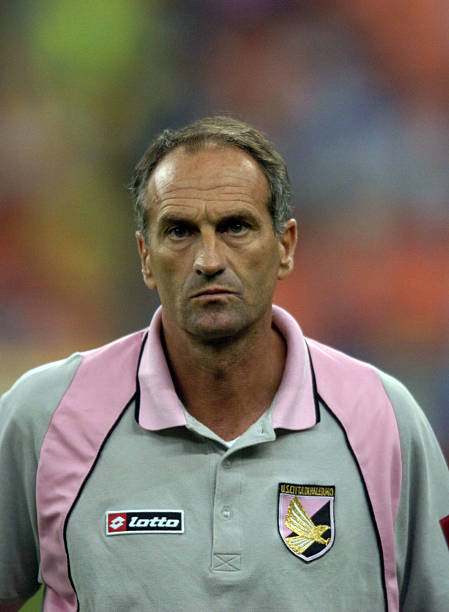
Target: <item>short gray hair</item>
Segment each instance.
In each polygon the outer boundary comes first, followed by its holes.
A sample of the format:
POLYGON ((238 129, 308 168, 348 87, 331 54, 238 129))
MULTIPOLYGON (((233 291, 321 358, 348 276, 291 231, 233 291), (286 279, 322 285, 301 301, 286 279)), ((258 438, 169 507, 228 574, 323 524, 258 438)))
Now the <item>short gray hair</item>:
POLYGON ((277 237, 281 235, 285 224, 291 214, 291 190, 286 163, 263 133, 242 121, 225 115, 220 115, 200 119, 176 131, 167 129, 158 135, 149 146, 135 168, 130 185, 130 189, 134 197, 134 209, 137 228, 148 241, 148 209, 146 197, 147 187, 152 173, 157 165, 168 153, 181 146, 185 147, 188 152, 195 153, 202 149, 209 143, 234 146, 249 154, 260 166, 268 181, 270 192, 268 207, 272 220, 274 233, 277 237))

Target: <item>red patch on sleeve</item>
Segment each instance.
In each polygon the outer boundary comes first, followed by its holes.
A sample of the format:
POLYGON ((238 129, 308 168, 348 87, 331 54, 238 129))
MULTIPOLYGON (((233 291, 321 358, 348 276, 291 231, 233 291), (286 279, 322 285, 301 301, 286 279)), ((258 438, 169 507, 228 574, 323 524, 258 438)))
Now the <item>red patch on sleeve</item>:
POLYGON ((449 548, 449 515, 440 520, 440 524, 442 528, 447 543, 449 548))

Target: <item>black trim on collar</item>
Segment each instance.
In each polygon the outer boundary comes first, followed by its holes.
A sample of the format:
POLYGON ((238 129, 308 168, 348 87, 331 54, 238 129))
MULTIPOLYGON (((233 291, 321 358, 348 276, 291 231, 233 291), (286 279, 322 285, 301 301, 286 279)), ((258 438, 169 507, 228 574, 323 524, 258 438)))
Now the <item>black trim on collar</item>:
POLYGON ((141 395, 139 378, 139 374, 140 366, 144 349, 148 338, 148 331, 143 338, 136 369, 136 382, 135 403, 135 419, 137 423, 139 423, 140 409, 140 399, 141 395))
POLYGON ((315 406, 316 422, 315 424, 318 424, 320 422, 321 418, 319 405, 320 401, 324 403, 318 392, 317 387, 316 378, 312 359, 310 350, 308 345, 306 341, 305 342, 308 354, 312 378, 312 383, 314 402, 315 406))

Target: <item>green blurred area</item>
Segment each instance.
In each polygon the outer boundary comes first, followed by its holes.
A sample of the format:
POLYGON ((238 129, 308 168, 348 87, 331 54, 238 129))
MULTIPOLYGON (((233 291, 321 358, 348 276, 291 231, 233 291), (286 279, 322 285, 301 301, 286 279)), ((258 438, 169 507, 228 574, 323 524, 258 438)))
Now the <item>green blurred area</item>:
POLYGON ((22 612, 39 612, 41 608, 42 597, 43 593, 43 588, 41 588, 21 609, 22 612))
MULTIPOLYGON (((147 105, 151 100, 156 108, 168 82, 162 77, 170 60, 165 37, 164 16, 161 3, 138 0, 81 0, 77 2, 59 2, 55 0, 44 0, 24 14, 26 35, 35 90, 42 98, 48 96, 49 87, 67 107, 81 107, 89 113, 98 113, 98 120, 105 122, 114 118, 120 121, 121 114, 126 114, 127 103, 133 95, 132 91, 139 77, 157 80, 158 96, 146 98, 147 105)), ((147 112, 154 112, 151 103, 147 108, 147 112)))

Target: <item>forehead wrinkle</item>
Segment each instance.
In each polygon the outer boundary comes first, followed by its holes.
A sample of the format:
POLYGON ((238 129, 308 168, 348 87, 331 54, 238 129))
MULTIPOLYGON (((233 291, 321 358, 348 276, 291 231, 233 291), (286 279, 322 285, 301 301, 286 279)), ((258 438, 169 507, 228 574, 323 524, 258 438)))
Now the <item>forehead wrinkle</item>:
MULTIPOLYGON (((240 186, 229 185, 224 188, 218 187, 219 188, 199 190, 197 187, 189 187, 182 189, 176 186, 165 192, 153 192, 153 196, 151 200, 160 212, 168 206, 181 207, 195 207, 199 204, 206 203, 221 205, 219 204, 226 204, 245 205, 252 209, 257 208, 256 199, 256 194, 252 191, 242 190, 240 186)), ((268 194, 264 194, 263 202, 265 205, 268 201, 268 194)), ((257 194, 257 201, 261 194, 257 194)))
POLYGON ((233 156, 231 168, 214 168, 216 161, 215 152, 219 155, 223 153, 223 149, 207 152, 206 157, 203 151, 192 154, 176 150, 162 160, 150 178, 147 188, 147 201, 151 209, 163 207, 170 204, 179 203, 186 205, 190 202, 194 203, 203 202, 238 202, 257 207, 256 202, 261 201, 268 206, 270 195, 269 185, 266 176, 257 163, 242 152, 231 149, 233 156))
MULTIPOLYGON (((255 207, 255 201, 256 195, 253 189, 249 190, 236 185, 226 185, 214 187, 203 187, 202 189, 197 186, 186 185, 184 188, 179 185, 169 184, 169 189, 161 191, 154 188, 150 190, 148 201, 152 206, 160 211, 168 206, 182 206, 193 207, 200 203, 225 203, 246 204, 252 208, 255 207)), ((264 205, 268 200, 268 193, 263 199, 264 205)), ((257 194, 257 200, 261 194, 257 194)))
POLYGON ((193 206, 204 203, 215 204, 219 205, 233 203, 236 205, 243 204, 252 208, 257 206, 254 202, 254 198, 244 193, 227 193, 225 194, 220 194, 220 197, 216 197, 216 195, 212 194, 197 196, 175 195, 161 199, 157 197, 156 201, 159 205, 159 209, 164 208, 167 206, 193 206))
POLYGON ((223 187, 232 187, 240 183, 251 187, 260 186, 260 179, 268 188, 268 182, 264 173, 257 162, 246 153, 233 147, 225 147, 225 148, 201 150, 193 154, 180 149, 176 149, 167 155, 156 167, 151 178, 156 192, 165 191, 167 186, 176 186, 180 188, 196 188, 200 190, 205 190, 223 187), (224 164, 231 163, 232 167, 220 167, 218 173, 216 170, 217 158, 224 157, 224 164), (178 176, 186 173, 185 177, 178 176), (192 181, 196 182, 193 186, 192 181))
POLYGON ((261 187, 256 177, 242 177, 237 173, 231 174, 227 175, 220 174, 212 177, 203 175, 197 176, 192 175, 184 179, 164 177, 161 179, 155 177, 153 183, 153 190, 158 197, 167 198, 174 192, 198 192, 204 195, 218 191, 223 194, 234 194, 243 193, 248 195, 261 187))

